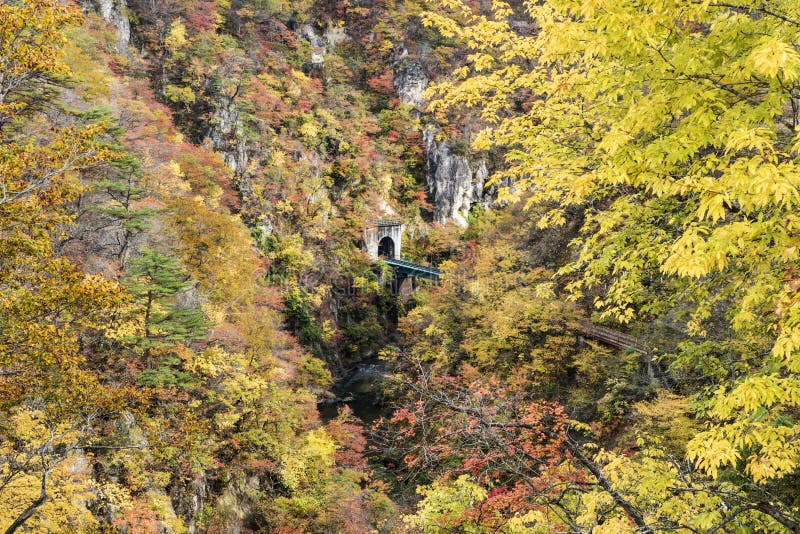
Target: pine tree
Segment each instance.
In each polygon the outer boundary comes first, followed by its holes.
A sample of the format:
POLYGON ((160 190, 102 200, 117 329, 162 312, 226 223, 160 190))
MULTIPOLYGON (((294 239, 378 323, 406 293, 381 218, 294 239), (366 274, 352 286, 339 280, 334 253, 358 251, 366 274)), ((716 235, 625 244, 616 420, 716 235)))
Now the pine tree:
POLYGON ((110 139, 107 144, 119 155, 101 170, 102 178, 91 184, 91 190, 102 198, 88 209, 101 216, 101 233, 106 232, 107 225, 114 225, 118 250, 114 253, 120 262, 120 270, 124 270, 133 238, 150 228, 150 220, 159 211, 151 207, 141 206, 140 202, 146 197, 146 190, 140 185, 143 174, 142 162, 135 156, 125 152, 121 140, 125 132, 111 112, 105 109, 93 109, 81 115, 84 121, 99 122, 108 125, 105 133, 110 139))
POLYGON ((150 383, 175 383, 187 380, 188 374, 173 371, 171 367, 180 361, 164 349, 171 349, 177 345, 199 339, 203 337, 206 324, 200 311, 182 306, 177 302, 177 296, 192 288, 187 276, 178 264, 177 260, 152 249, 144 249, 140 258, 131 261, 131 267, 126 279, 125 284, 138 303, 142 314, 142 334, 128 339, 143 353, 145 364, 149 369, 140 377, 139 382, 146 385, 150 383), (157 350, 160 356, 157 368, 153 371, 151 358, 157 350))

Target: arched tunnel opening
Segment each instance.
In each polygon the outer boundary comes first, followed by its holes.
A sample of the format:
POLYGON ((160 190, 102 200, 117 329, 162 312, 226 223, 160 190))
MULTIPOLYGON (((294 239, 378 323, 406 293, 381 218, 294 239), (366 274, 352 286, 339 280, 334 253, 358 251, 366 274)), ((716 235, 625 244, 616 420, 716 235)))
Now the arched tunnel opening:
POLYGON ((378 247, 378 256, 390 259, 394 259, 395 255, 395 247, 394 242, 391 237, 386 236, 380 240, 378 247))

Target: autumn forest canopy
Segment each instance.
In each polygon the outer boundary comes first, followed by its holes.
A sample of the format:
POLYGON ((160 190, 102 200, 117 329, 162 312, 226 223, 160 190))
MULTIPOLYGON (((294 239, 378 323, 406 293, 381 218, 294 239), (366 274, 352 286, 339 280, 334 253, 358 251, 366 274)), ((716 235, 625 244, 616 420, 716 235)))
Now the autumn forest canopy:
POLYGON ((761 533, 800 532, 800 2, 787 0, 0 0, 0 533, 201 533, 761 533))

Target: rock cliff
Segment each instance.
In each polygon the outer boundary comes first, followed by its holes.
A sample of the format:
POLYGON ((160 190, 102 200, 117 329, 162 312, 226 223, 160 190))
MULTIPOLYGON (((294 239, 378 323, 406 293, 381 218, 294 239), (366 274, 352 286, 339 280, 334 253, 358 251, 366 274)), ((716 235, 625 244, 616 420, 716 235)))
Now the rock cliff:
MULTIPOLYGON (((454 152, 450 143, 443 139, 437 140, 437 129, 435 125, 429 125, 423 133, 425 156, 426 181, 434 206, 433 218, 436 223, 444 223, 451 220, 462 226, 467 226, 467 217, 472 206, 477 203, 486 204, 490 203, 489 195, 485 195, 484 185, 488 177, 488 171, 485 161, 473 163, 465 157, 454 152)), ((403 43, 393 64, 395 88, 401 101, 412 108, 415 115, 419 116, 425 105, 425 91, 430 81, 420 59, 412 57, 403 43)))
POLYGON ((131 38, 131 26, 127 14, 128 8, 126 0, 83 0, 81 4, 84 9, 97 13, 107 22, 116 28, 118 37, 117 50, 120 53, 127 53, 131 38))

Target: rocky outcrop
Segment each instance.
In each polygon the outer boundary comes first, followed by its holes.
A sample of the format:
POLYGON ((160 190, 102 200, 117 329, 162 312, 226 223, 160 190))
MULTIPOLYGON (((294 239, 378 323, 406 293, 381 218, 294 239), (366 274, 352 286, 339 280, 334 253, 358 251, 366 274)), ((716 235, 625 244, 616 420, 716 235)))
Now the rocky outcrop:
MULTIPOLYGON (((172 500, 163 487, 153 480, 148 480, 145 489, 148 501, 152 503, 155 514, 155 518, 158 522, 158 532, 165 534, 171 534, 186 531, 184 523, 175 510, 172 500)), ((116 422, 118 434, 123 443, 129 446, 139 448, 146 461, 152 461, 150 446, 148 439, 136 420, 135 416, 129 412, 123 412, 116 422)), ((118 483, 117 477, 110 477, 111 482, 118 483)))
POLYGON ((188 485, 183 485, 172 487, 170 496, 173 503, 176 503, 175 510, 180 516, 187 519, 187 529, 190 534, 196 534, 203 531, 198 524, 197 519, 208 500, 209 496, 209 487, 207 479, 203 473, 193 479, 188 485))
MULTIPOLYGON (((211 141, 213 149, 221 154, 226 164, 233 172, 237 180, 237 186, 244 199, 253 198, 252 186, 247 175, 247 170, 250 160, 249 149, 240 115, 235 103, 236 95, 220 105, 210 122, 210 126, 206 136, 211 141)), ((304 24, 295 30, 298 39, 305 39, 311 44, 313 51, 309 59, 312 67, 321 67, 324 63, 328 50, 349 39, 344 27, 331 27, 325 32, 324 37, 317 34, 311 24, 304 24)), ((268 220, 263 230, 267 234, 271 233, 271 225, 268 220)))
POLYGON ((326 29, 322 37, 316 33, 312 24, 303 24, 295 30, 297 38, 307 40, 313 48, 312 53, 309 59, 312 66, 318 68, 323 66, 327 54, 335 49, 337 45, 350 39, 344 26, 331 26, 326 29))
MULTIPOLYGON (((474 203, 489 203, 485 198, 484 184, 488 178, 488 171, 484 160, 473 166, 468 159, 453 152, 451 145, 445 140, 436 141, 437 129, 431 126, 426 129, 423 134, 426 159, 426 179, 434 205, 434 222, 443 223, 452 220, 462 226, 467 226, 467 216, 474 203)), ((421 60, 410 56, 406 46, 402 44, 393 63, 395 89, 401 101, 413 108, 413 114, 419 115, 426 104, 424 95, 430 80, 426 73, 421 60)))
POLYGON ((246 531, 251 532, 244 529, 244 524, 247 518, 252 512, 258 497, 261 486, 258 477, 250 476, 242 479, 238 478, 230 481, 221 495, 217 500, 214 507, 215 512, 221 517, 225 519, 225 534, 241 534, 246 531))
POLYGON ((462 226, 467 226, 467 217, 472 206, 477 203, 489 204, 484 186, 488 177, 488 171, 485 161, 481 161, 474 169, 466 158, 454 153, 447 140, 437 141, 435 128, 427 128, 423 134, 426 154, 426 178, 430 193, 434 201, 434 222, 441 223, 451 220, 462 226))
POLYGON ((425 72, 421 62, 410 57, 407 48, 403 45, 393 64, 394 78, 394 85, 400 99, 403 103, 410 106, 419 111, 425 103, 424 93, 430 80, 425 72))
POLYGON ((328 46, 332 51, 339 44, 349 40, 350 38, 346 31, 346 28, 343 26, 331 26, 326 30, 325 35, 325 39, 327 42, 328 46))
POLYGON ((211 121, 207 136, 211 141, 213 149, 221 154, 225 162, 237 178, 241 179, 244 175, 249 163, 249 158, 247 142, 238 110, 234 98, 227 99, 216 111, 211 121))
POLYGON ((131 26, 127 16, 128 8, 126 0, 83 0, 81 3, 83 8, 88 11, 92 11, 98 14, 107 22, 116 28, 118 37, 117 50, 120 53, 127 53, 131 38, 131 26))
POLYGON ((327 51, 327 45, 326 40, 316 34, 313 28, 310 24, 305 24, 298 28, 297 33, 298 38, 303 38, 307 39, 313 48, 312 54, 310 60, 312 66, 318 67, 323 65, 327 51))

